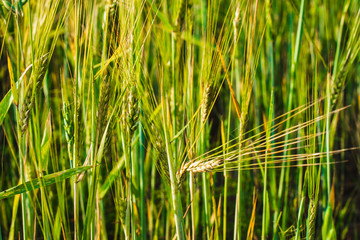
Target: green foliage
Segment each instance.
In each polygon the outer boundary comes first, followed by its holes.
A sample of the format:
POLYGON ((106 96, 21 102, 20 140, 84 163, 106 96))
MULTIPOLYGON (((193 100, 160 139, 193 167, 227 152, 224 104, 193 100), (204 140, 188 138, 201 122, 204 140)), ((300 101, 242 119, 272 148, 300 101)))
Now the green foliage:
POLYGON ((342 1, 200 0, 104 0, 92 1, 70 0, 1 0, 0 104, 0 239, 154 239, 357 239, 360 233, 358 229, 360 159, 359 152, 360 83, 359 79, 360 23, 360 4, 353 0, 342 1))

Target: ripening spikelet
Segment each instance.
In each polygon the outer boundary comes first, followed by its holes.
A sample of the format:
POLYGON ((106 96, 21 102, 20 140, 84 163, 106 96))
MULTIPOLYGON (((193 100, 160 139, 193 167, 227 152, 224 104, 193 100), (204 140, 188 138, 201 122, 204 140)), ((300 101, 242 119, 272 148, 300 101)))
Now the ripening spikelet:
POLYGON ((126 120, 127 128, 129 135, 129 139, 131 139, 138 125, 139 113, 138 97, 137 92, 136 86, 134 85, 135 86, 130 86, 130 88, 128 92, 127 100, 126 115, 126 120))
POLYGON ((46 71, 48 67, 48 54, 46 54, 39 59, 35 61, 29 83, 26 88, 25 91, 23 101, 21 105, 20 118, 20 128, 23 135, 27 128, 31 110, 36 96, 41 87, 46 71))
POLYGON ((72 117, 72 111, 70 105, 65 102, 63 102, 63 117, 64 123, 65 135, 68 147, 68 149, 69 159, 72 160, 73 154, 73 149, 74 133, 74 129, 72 117))
POLYGON ((237 6, 235 13, 234 19, 233 19, 234 35, 234 42, 237 43, 238 36, 239 32, 240 18, 240 3, 238 3, 237 6))
POLYGON ((307 226, 307 238, 305 238, 311 240, 315 239, 315 227, 317 212, 317 202, 313 199, 311 198, 310 200, 308 213, 307 226))
POLYGON ((223 161, 222 159, 213 159, 215 160, 202 161, 204 160, 196 161, 190 161, 184 164, 183 165, 178 173, 179 176, 183 175, 186 172, 199 173, 203 172, 207 172, 211 171, 220 165, 223 161))
POLYGON ((212 103, 214 99, 214 86, 213 82, 207 82, 204 89, 203 96, 202 106, 201 113, 201 120, 203 124, 205 122, 210 111, 211 111, 212 103))

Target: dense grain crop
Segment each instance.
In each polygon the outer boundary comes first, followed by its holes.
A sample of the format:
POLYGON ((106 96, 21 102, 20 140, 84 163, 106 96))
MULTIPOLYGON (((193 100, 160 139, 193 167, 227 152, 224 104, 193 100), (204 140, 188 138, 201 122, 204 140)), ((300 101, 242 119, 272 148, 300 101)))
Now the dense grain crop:
POLYGON ((1 0, 0 5, 0 127, 0 239, 149 239, 153 240, 190 239, 358 239, 360 235, 360 153, 360 82, 359 78, 360 24, 360 5, 359 1, 299 0, 272 1, 268 0, 128 0, 1 0))

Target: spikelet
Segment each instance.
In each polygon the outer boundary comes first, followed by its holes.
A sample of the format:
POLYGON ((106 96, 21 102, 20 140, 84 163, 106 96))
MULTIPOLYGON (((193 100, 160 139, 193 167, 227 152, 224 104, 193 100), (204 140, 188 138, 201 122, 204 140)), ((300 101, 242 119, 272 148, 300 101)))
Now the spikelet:
POLYGON ((350 32, 345 51, 345 55, 343 56, 339 70, 333 80, 331 92, 331 109, 334 109, 337 102, 345 84, 346 80, 346 76, 349 70, 360 51, 360 43, 358 39, 360 38, 360 9, 357 14, 350 32))
POLYGON ((20 124, 21 132, 23 135, 27 128, 30 115, 30 113, 33 103, 34 100, 33 100, 35 92, 34 83, 32 82, 30 82, 27 86, 25 90, 25 94, 24 97, 23 102, 21 105, 20 120, 20 124))
POLYGON ((111 93, 110 78, 107 74, 104 74, 101 81, 100 92, 98 108, 97 117, 98 125, 97 123, 98 129, 98 135, 100 138, 100 140, 105 128, 106 127, 108 110, 109 106, 110 97, 111 93))
POLYGON ((131 139, 138 125, 139 113, 138 97, 137 92, 136 86, 134 85, 135 86, 131 86, 128 92, 127 100, 126 115, 126 120, 127 128, 129 135, 129 139, 131 139))
POLYGON ((346 77, 347 71, 348 71, 348 67, 350 60, 350 51, 348 51, 347 55, 341 63, 340 69, 338 75, 337 73, 337 77, 333 80, 331 92, 331 100, 330 98, 331 109, 335 109, 333 108, 335 107, 340 94, 343 89, 346 77))
POLYGON ((74 133, 74 129, 72 117, 72 111, 70 105, 65 102, 63 102, 63 116, 65 133, 65 137, 67 142, 69 158, 72 162, 73 155, 73 151, 74 133))
POLYGON ((122 198, 118 198, 118 208, 120 220, 123 225, 125 224, 126 211, 127 203, 126 199, 122 198))
POLYGON ((109 18, 112 19, 116 14, 117 7, 118 3, 118 0, 107 0, 106 3, 105 7, 106 11, 106 12, 108 15, 108 20, 109 18))
POLYGON ((186 163, 183 164, 181 168, 178 172, 177 174, 179 177, 177 178, 181 178, 186 172, 198 173, 205 172, 209 172, 211 171, 220 165, 223 161, 222 159, 213 159, 215 160, 205 161, 201 160, 197 161, 190 161, 186 163))
POLYGON ((240 3, 238 3, 236 8, 235 15, 233 20, 234 34, 234 41, 236 44, 238 37, 239 32, 240 18, 240 3))
POLYGON ((31 110, 34 103, 35 97, 40 89, 46 72, 48 67, 48 54, 46 54, 39 59, 35 61, 29 83, 26 88, 25 91, 23 101, 21 105, 20 118, 20 128, 23 135, 26 130, 27 130, 28 124, 29 119, 31 110))
POLYGON ((27 159, 25 162, 25 180, 27 181, 33 179, 34 179, 38 176, 36 176, 36 171, 34 165, 32 164, 31 163, 30 159, 27 159))
POLYGON ((156 166, 161 176, 163 176, 170 183, 169 167, 168 165, 167 154, 165 150, 166 148, 165 143, 161 137, 160 133, 158 131, 154 125, 151 125, 151 132, 153 137, 151 139, 154 147, 158 155, 157 158, 156 162, 156 166))
POLYGON ((310 200, 308 213, 307 228, 307 239, 311 240, 315 239, 315 232, 316 224, 315 226, 316 221, 317 211, 317 202, 311 198, 310 200))
POLYGON ((114 49, 118 48, 119 43, 118 45, 119 38, 117 37, 118 33, 118 25, 117 21, 118 11, 118 7, 119 1, 117 0, 108 0, 106 1, 105 10, 105 15, 106 31, 105 29, 106 35, 106 40, 109 44, 109 54, 112 55, 114 54, 114 49))
POLYGON ((77 132, 74 131, 74 145, 75 143, 76 148, 74 149, 75 153, 75 159, 73 160, 77 159, 77 166, 81 166, 83 164, 80 162, 81 156, 81 148, 83 141, 83 132, 84 134, 83 127, 83 115, 81 109, 81 102, 82 101, 78 100, 76 112, 75 113, 78 120, 77 127, 77 132), (76 134, 77 137, 75 137, 76 134), (76 143, 75 141, 76 139, 76 143))
POLYGON ((207 82, 204 89, 203 96, 202 106, 201 113, 201 120, 203 124, 206 120, 208 115, 211 110, 212 103, 214 99, 214 83, 212 82, 207 82))
POLYGON ((176 30, 176 34, 178 38, 180 34, 180 33, 185 22, 186 8, 186 4, 187 0, 181 0, 180 4, 179 13, 178 11, 177 17, 175 22, 176 30))
POLYGON ((111 118, 108 129, 106 133, 104 149, 104 156, 107 156, 109 154, 110 150, 110 145, 113 135, 113 131, 115 127, 117 120, 117 114, 113 114, 115 115, 111 118))

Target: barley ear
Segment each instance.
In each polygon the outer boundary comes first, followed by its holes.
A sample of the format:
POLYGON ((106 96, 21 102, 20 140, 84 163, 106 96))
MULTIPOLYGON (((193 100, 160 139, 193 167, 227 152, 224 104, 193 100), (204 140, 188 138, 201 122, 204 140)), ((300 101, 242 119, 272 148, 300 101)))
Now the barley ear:
POLYGON ((33 70, 28 84, 25 90, 24 97, 21 105, 20 120, 20 128, 23 135, 27 129, 28 125, 28 123, 31 111, 36 96, 41 87, 42 83, 43 80, 48 67, 48 54, 46 54, 34 62, 33 70))
MULTIPOLYGON (((77 109, 75 109, 75 113, 77 116, 78 121, 77 124, 77 131, 74 131, 74 143, 76 147, 74 150, 75 152, 75 159, 81 159, 81 148, 83 141, 83 135, 84 131, 82 130, 83 128, 83 115, 81 109, 82 111, 82 105, 80 100, 77 100, 77 109)), ((83 164, 79 161, 77 161, 77 166, 81 166, 83 164)))
POLYGON ((167 159, 167 154, 165 150, 166 148, 165 143, 162 138, 159 132, 153 123, 150 128, 150 131, 152 135, 151 140, 155 150, 156 150, 157 155, 156 160, 156 166, 159 173, 168 183, 170 183, 170 179, 168 162, 167 159))
POLYGON ((233 20, 234 34, 234 42, 237 43, 238 39, 240 23, 240 3, 238 3, 236 8, 235 15, 233 20))
POLYGON ((331 109, 334 109, 338 100, 340 94, 343 89, 345 82, 348 69, 348 67, 350 59, 350 52, 349 50, 346 56, 342 61, 341 63, 339 72, 333 81, 331 91, 331 100, 330 98, 331 109))
POLYGON ((202 108, 201 111, 201 122, 204 123, 205 123, 209 114, 211 110, 211 109, 215 94, 214 93, 214 82, 210 82, 206 83, 203 94, 202 108))
POLYGON ((126 114, 126 118, 127 128, 129 135, 129 139, 131 139, 136 129, 137 129, 139 116, 139 111, 138 98, 136 86, 134 85, 135 86, 131 86, 128 92, 127 101, 126 114))
POLYGON ((35 91, 34 85, 32 81, 30 81, 25 90, 25 92, 22 104, 21 103, 20 120, 20 125, 21 133, 24 134, 28 126, 29 116, 30 118, 30 112, 33 104, 35 91))
POLYGON ((316 218, 317 214, 317 203, 314 199, 310 199, 309 209, 308 211, 307 228, 307 238, 305 238, 311 240, 315 239, 316 218))
POLYGON ((190 164, 188 166, 186 170, 192 172, 192 173, 211 172, 219 168, 223 161, 222 159, 215 159, 211 160, 201 160, 193 162, 190 164))
MULTIPOLYGON (((110 146, 113 135, 113 131, 115 127, 117 120, 117 113, 115 113, 113 117, 111 117, 108 129, 106 133, 105 139, 104 152, 104 156, 110 155, 109 154, 110 150, 110 146)), ((109 120, 109 115, 108 118, 109 120)))
POLYGON ((120 220, 123 226, 124 225, 125 225, 126 210, 127 204, 126 199, 122 198, 118 198, 118 208, 120 220))
POLYGON ((185 22, 186 8, 187 3, 186 5, 187 0, 181 0, 180 5, 180 6, 175 23, 176 31, 177 35, 180 35, 181 30, 185 22))
POLYGON ((65 137, 67 142, 68 148, 69 159, 72 161, 73 155, 73 151, 74 133, 74 127, 72 119, 72 111, 70 105, 68 104, 64 101, 63 104, 63 110, 62 108, 63 113, 64 127, 65 133, 65 137))
POLYGON ((100 92, 98 108, 97 117, 98 125, 97 123, 98 129, 98 136, 101 140, 101 136, 102 136, 106 126, 107 121, 107 117, 111 92, 110 77, 106 74, 104 74, 101 80, 100 87, 100 92))

